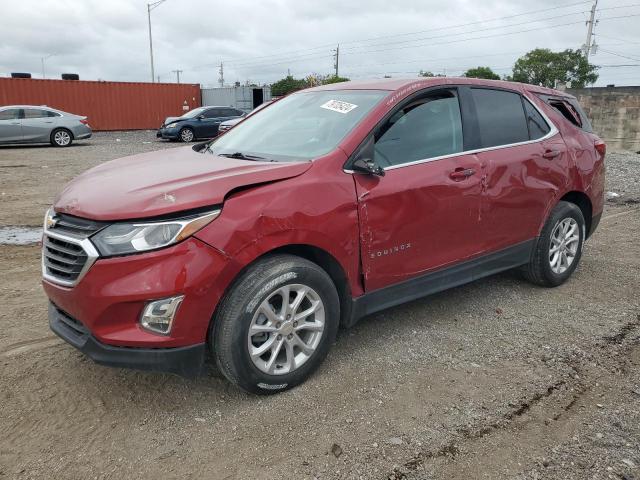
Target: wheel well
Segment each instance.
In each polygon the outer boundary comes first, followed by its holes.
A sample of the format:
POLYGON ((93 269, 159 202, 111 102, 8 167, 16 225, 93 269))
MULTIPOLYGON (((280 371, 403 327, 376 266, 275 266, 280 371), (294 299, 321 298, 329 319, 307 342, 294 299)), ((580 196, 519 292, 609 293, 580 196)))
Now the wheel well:
POLYGON ((592 219, 592 206, 591 202, 589 198, 585 193, 576 191, 572 191, 564 195, 560 200, 572 203, 579 207, 583 215, 585 222, 586 235, 589 236, 591 231, 592 219))
POLYGON ((73 140, 75 139, 72 131, 69 129, 65 127, 57 127, 53 129, 50 135, 50 137, 54 137, 53 136, 56 131, 63 130, 67 132, 68 132, 71 137, 72 141, 73 140))
POLYGON ((329 253, 317 247, 309 245, 296 244, 280 247, 265 254, 266 255, 277 253, 286 253, 304 258, 318 265, 329 275, 333 282, 339 295, 341 316, 341 325, 350 316, 352 305, 352 301, 351 292, 348 279, 340 263, 329 253))

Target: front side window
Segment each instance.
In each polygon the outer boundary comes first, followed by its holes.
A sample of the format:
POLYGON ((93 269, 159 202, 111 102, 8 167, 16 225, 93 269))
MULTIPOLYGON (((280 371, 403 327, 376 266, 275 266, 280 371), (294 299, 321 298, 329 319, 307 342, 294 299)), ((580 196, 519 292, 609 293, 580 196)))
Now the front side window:
POLYGON ((215 109, 211 109, 207 110, 204 114, 204 118, 217 118, 223 116, 222 114, 222 110, 217 108, 215 109))
POLYGON ((14 120, 19 118, 19 109, 6 109, 8 110, 4 110, 0 111, 0 120, 14 120))
POLYGON ((406 105, 392 115, 376 134, 374 150, 376 164, 382 167, 392 166, 462 152, 463 146, 462 123, 458 98, 454 90, 445 90, 431 93, 427 96, 406 105))
POLYGON ((486 148, 507 145, 529 141, 529 133, 521 97, 518 93, 492 89, 472 88, 471 90, 476 109, 479 128, 481 148, 486 148))
POLYGON ((251 116, 212 142, 202 151, 220 155, 231 155, 235 153, 276 161, 286 161, 309 160, 327 154, 335 149, 341 141, 389 92, 377 90, 327 90, 294 93, 274 103, 258 115, 251 116))

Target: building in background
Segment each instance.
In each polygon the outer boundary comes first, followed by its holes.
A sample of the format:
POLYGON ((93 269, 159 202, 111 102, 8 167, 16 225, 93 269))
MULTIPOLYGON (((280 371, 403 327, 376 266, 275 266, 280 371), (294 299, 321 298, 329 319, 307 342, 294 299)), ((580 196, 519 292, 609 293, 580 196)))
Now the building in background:
POLYGON ((202 88, 202 106, 230 106, 241 110, 247 113, 249 112, 264 102, 271 100, 271 86, 265 86, 255 87, 253 86, 235 86, 231 87, 202 88))

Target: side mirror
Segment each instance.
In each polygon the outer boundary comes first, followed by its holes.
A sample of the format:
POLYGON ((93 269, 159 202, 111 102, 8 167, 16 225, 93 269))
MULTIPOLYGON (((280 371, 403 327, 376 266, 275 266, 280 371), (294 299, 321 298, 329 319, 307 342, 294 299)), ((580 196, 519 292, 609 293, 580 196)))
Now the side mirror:
POLYGON ((356 155, 355 159, 350 168, 355 172, 370 175, 381 176, 385 176, 385 171, 381 166, 377 165, 373 159, 374 157, 374 143, 373 136, 371 136, 356 155))
POLYGON ((201 120, 205 118, 203 114, 201 114, 196 117, 197 120, 201 120))
POLYGON ((353 162, 352 166, 352 170, 355 172, 372 175, 381 176, 385 176, 385 170, 381 167, 375 164, 373 160, 360 158, 353 162))

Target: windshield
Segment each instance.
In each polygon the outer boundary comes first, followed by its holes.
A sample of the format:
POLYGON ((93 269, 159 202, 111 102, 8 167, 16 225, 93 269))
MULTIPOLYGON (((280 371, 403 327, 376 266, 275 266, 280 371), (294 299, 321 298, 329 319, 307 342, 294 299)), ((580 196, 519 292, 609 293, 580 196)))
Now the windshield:
POLYGON ((180 118, 193 118, 202 113, 207 109, 204 107, 200 107, 195 109, 194 109, 181 116, 180 118))
POLYGON ((331 91, 299 92, 277 101, 258 115, 252 115, 229 131, 212 142, 204 151, 218 155, 237 155, 241 153, 245 157, 252 157, 275 161, 286 161, 307 160, 324 155, 334 150, 341 141, 388 92, 377 90, 336 90, 331 91))

